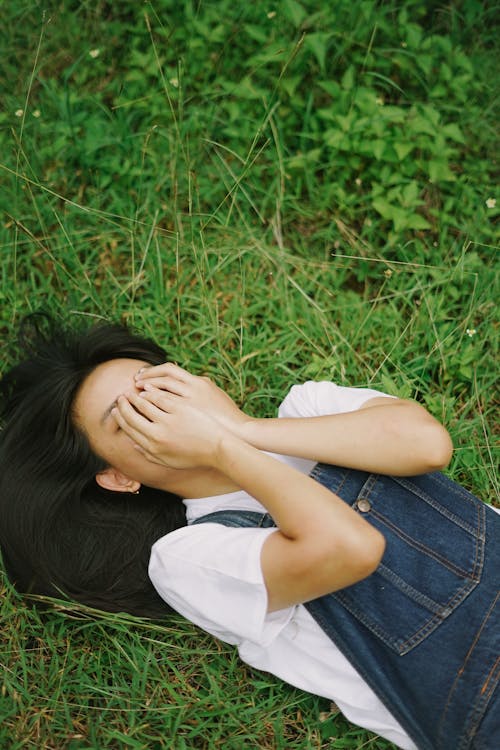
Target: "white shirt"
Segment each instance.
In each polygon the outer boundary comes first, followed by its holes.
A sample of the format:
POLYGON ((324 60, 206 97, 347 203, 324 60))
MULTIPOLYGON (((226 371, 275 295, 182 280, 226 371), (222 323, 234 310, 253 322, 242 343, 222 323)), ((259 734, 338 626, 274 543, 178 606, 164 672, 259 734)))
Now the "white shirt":
MULTIPOLYGON (((366 683, 301 604, 271 613, 267 613, 267 595, 260 564, 262 544, 274 528, 236 528, 214 523, 204 523, 179 529, 158 540, 152 548, 149 570, 151 580, 161 597, 173 608, 192 622, 221 640, 237 646, 240 657, 252 667, 270 672, 292 685, 333 701, 350 721, 382 736, 405 750, 416 750, 416 746, 366 683)), ((341 387, 329 382, 310 382, 293 387, 279 408, 278 417, 310 417, 354 411, 370 398, 386 395, 374 390, 341 387)), ((228 508, 266 511, 258 501, 242 490, 218 496, 185 500, 188 523, 203 515, 228 508)), ((299 458, 270 454, 305 473, 309 473, 316 462, 299 458)))

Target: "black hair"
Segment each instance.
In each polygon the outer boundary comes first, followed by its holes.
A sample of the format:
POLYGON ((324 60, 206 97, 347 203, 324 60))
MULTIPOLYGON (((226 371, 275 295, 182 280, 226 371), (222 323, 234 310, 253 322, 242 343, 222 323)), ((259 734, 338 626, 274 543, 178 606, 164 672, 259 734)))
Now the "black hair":
POLYGON ((0 380, 0 415, 3 425, 0 435, 0 547, 8 576, 19 592, 75 600, 89 606, 109 611, 124 611, 138 616, 159 617, 168 614, 169 608, 156 592, 148 577, 148 563, 152 544, 160 537, 186 524, 185 510, 180 498, 169 493, 143 486, 139 494, 111 492, 98 486, 94 476, 106 467, 106 462, 93 452, 85 435, 73 419, 73 401, 84 379, 101 363, 118 358, 139 359, 156 366, 166 360, 165 351, 155 343, 121 325, 101 323, 84 330, 57 324, 46 315, 34 315, 24 321, 17 346, 18 362, 0 380))

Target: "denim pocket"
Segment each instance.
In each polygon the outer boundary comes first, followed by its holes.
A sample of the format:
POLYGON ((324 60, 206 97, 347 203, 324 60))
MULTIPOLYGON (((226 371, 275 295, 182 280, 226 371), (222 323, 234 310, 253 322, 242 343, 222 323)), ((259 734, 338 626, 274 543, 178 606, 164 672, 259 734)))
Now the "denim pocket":
POLYGON ((366 579, 332 595, 344 607, 387 645, 401 655, 407 653, 448 618, 479 582, 484 560, 485 508, 481 501, 439 472, 410 478, 369 475, 351 504, 363 517, 380 530, 386 540, 386 551, 377 571, 366 579))

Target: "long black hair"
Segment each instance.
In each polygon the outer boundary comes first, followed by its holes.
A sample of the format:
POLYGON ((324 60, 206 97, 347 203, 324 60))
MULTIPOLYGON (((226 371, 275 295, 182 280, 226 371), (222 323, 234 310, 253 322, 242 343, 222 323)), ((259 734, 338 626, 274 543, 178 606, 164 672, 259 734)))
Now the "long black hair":
POLYGON ((83 331, 54 323, 49 317, 39 315, 28 318, 23 325, 17 346, 18 361, 0 381, 0 546, 8 577, 20 592, 71 599, 106 611, 123 611, 142 616, 161 617, 170 610, 156 592, 148 577, 148 563, 152 544, 163 535, 186 524, 184 506, 178 496, 143 486, 139 494, 111 492, 98 486, 94 476, 106 467, 106 462, 93 452, 86 437, 73 420, 73 402, 82 382, 100 363, 119 358, 139 359, 154 365, 166 361, 165 351, 155 343, 120 325, 102 323, 83 331))

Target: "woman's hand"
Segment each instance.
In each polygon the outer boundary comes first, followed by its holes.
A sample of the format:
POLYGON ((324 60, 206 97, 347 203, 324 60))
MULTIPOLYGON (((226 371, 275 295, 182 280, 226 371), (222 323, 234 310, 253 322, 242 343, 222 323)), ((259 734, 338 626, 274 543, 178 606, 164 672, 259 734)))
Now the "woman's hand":
POLYGON ((180 396, 188 403, 202 412, 216 420, 228 430, 237 436, 242 437, 243 426, 252 420, 241 411, 227 394, 207 377, 195 376, 184 369, 172 363, 167 363, 162 365, 144 368, 135 376, 136 387, 147 392, 154 388, 180 396))
POLYGON ((203 467, 216 467, 218 450, 221 440, 230 433, 218 422, 195 406, 188 398, 150 386, 139 394, 131 393, 119 397, 112 415, 120 427, 133 441, 137 449, 151 461, 171 468, 180 469, 203 467))

